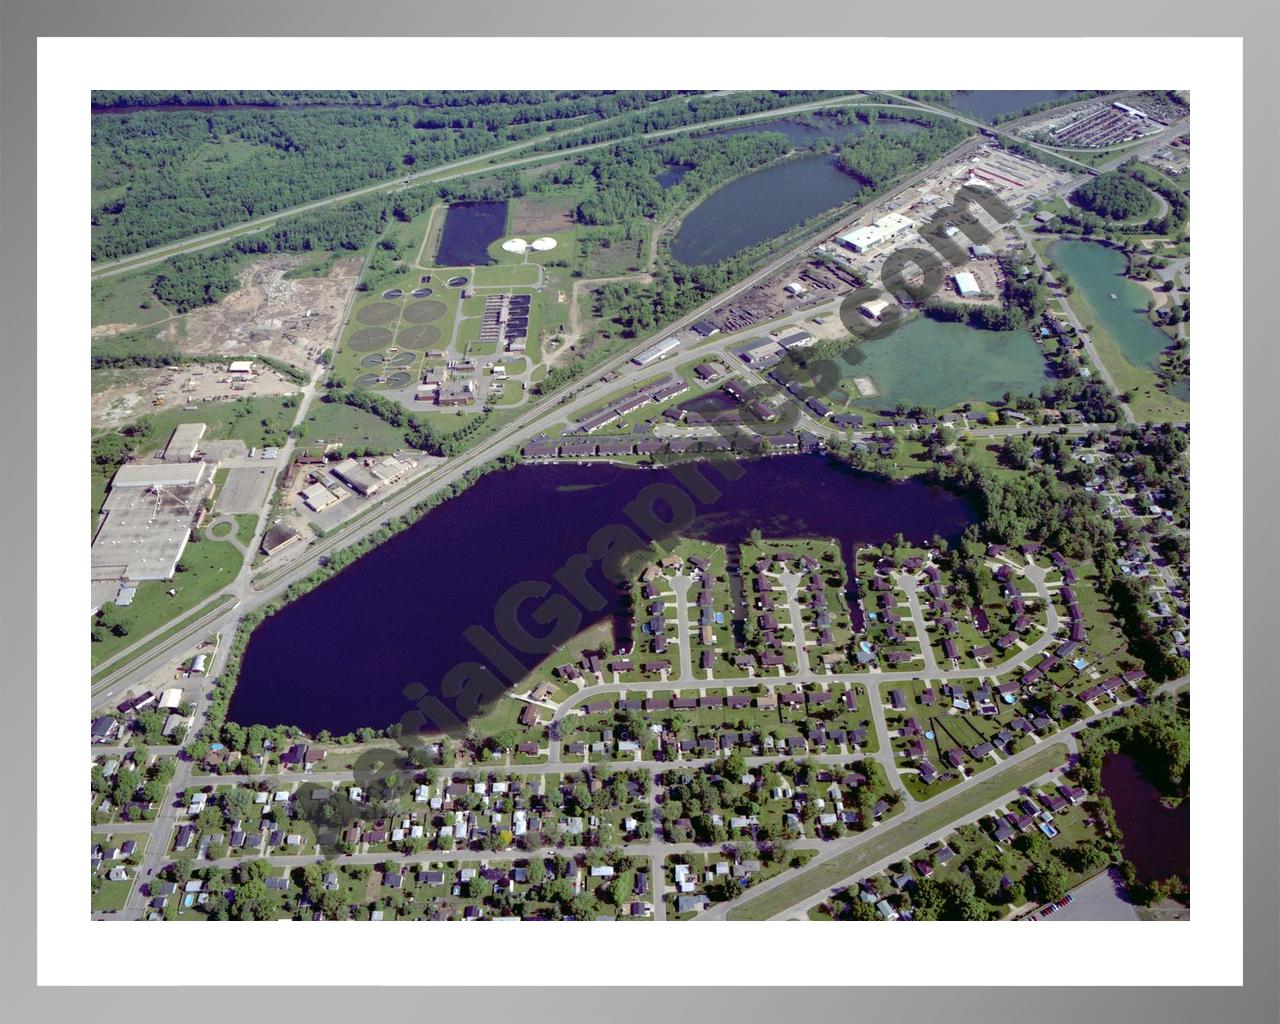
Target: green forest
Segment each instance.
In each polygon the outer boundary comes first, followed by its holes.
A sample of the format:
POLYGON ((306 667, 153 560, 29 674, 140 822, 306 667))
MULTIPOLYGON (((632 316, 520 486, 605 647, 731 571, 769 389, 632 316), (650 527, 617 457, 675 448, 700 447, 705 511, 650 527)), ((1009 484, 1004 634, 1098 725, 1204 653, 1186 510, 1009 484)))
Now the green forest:
POLYGON ((1080 185, 1071 195, 1072 202, 1089 212, 1114 221, 1126 221, 1135 220, 1146 215, 1152 206, 1152 199, 1148 190, 1123 172, 1114 171, 1101 174, 1080 185))
POLYGON ((195 234, 224 228, 325 196, 394 179, 396 175, 485 153, 503 145, 568 132, 526 148, 532 153, 678 127, 797 103, 828 94, 775 92, 690 97, 666 91, 626 92, 413 92, 349 93, 250 91, 226 93, 118 92, 95 93, 97 108, 125 107, 125 112, 100 114, 92 119, 92 258, 113 259, 195 234))
POLYGON ((884 128, 875 128, 874 121, 862 137, 838 150, 837 161, 842 169, 876 188, 882 188, 903 175, 934 160, 963 141, 971 133, 967 127, 952 119, 923 114, 919 118, 912 116, 912 121, 928 124, 928 130, 905 135, 894 133, 884 128))

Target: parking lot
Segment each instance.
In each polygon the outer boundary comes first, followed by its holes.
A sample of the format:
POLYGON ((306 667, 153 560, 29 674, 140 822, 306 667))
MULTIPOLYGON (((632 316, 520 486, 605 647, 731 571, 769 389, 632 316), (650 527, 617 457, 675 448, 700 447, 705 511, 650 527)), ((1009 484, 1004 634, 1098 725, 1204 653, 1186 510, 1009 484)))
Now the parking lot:
POLYGON ((1134 921, 1139 919, 1136 907, 1124 898, 1122 885, 1113 869, 1088 881, 1072 892, 1073 901, 1046 917, 1040 917, 1037 910, 1036 915, 1040 921, 1134 921))
POLYGON ((277 467, 274 461, 264 461, 259 465, 230 467, 216 500, 216 511, 221 514, 259 513, 269 493, 277 467))

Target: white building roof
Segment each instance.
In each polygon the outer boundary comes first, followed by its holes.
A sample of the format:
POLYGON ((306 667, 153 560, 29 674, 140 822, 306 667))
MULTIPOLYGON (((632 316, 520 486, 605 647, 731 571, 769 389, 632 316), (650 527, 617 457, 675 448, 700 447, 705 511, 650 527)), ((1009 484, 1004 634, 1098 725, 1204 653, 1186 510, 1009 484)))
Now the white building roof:
POLYGON ((874 221, 874 225, 878 228, 888 237, 910 229, 914 226, 914 221, 901 214, 894 212, 885 215, 874 221))
POLYGON ((952 276, 957 290, 961 296, 966 297, 977 296, 980 292, 980 288, 973 274, 967 271, 961 271, 952 276))
POLYGON ((649 347, 633 357, 633 361, 640 365, 660 359, 679 348, 679 340, 671 336, 649 347))
POLYGON ((190 460, 206 430, 206 424, 202 422, 179 424, 174 430, 165 448, 163 457, 166 462, 177 462, 190 460))
POLYGON ((198 485, 204 478, 207 464, 200 462, 180 464, 142 464, 132 463, 121 466, 110 484, 114 488, 144 488, 158 485, 174 487, 198 485))

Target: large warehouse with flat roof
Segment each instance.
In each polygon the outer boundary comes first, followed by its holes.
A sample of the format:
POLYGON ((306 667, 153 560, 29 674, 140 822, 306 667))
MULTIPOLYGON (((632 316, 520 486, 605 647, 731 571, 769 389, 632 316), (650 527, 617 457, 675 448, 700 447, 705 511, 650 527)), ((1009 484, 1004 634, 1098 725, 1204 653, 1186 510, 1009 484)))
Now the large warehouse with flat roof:
POLYGON ((397 482, 413 469, 414 463, 389 456, 372 465, 353 458, 345 459, 332 469, 333 474, 340 480, 364 496, 371 496, 383 487, 397 482))
POLYGON ((120 581, 168 580, 173 576, 205 498, 211 493, 214 464, 200 463, 126 464, 117 471, 102 507, 102 517, 91 547, 92 608, 96 609, 118 591, 120 581))
POLYGON ((188 462, 193 458, 198 446, 206 431, 206 424, 201 422, 179 424, 174 430, 162 455, 165 462, 188 462))
POLYGON ((912 229, 915 225, 912 220, 898 213, 889 213, 877 219, 871 224, 857 228, 837 237, 840 243, 860 254, 898 237, 912 229))
POLYGON ((653 345, 634 356, 632 361, 638 365, 643 366, 659 360, 676 351, 679 347, 679 340, 674 337, 670 337, 653 345))

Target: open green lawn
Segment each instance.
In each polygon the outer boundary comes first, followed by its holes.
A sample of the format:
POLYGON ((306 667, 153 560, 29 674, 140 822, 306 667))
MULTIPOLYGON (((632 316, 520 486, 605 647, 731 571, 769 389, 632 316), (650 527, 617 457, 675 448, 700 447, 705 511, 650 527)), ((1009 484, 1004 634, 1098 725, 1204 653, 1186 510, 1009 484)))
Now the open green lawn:
POLYGON ((92 912, 118 911, 123 909, 135 880, 131 878, 126 881, 112 881, 104 879, 97 890, 92 896, 91 907, 92 912))
POLYGON ((134 450, 141 455, 161 450, 177 425, 184 423, 202 422, 207 425, 205 440, 241 439, 250 447, 284 443, 294 417, 297 399, 290 397, 239 398, 233 401, 202 403, 191 411, 177 408, 144 415, 135 425, 143 431, 133 439, 134 450))
MULTIPOLYGON (((508 286, 528 286, 536 284, 538 279, 538 267, 532 264, 515 263, 476 267, 474 283, 477 287, 508 286)), ((503 253, 504 257, 512 254, 503 253)))
MULTIPOLYGON (((550 237, 558 243, 554 249, 539 251, 529 251, 525 253, 511 253, 501 249, 501 244, 509 236, 503 236, 488 247, 488 255, 495 260, 498 265, 519 265, 527 262, 545 264, 551 261, 573 261, 576 257, 576 250, 575 246, 576 230, 572 227, 566 230, 558 231, 541 237, 550 237)), ((532 241, 530 237, 524 236, 527 241, 532 241)))
POLYGON ((258 516, 250 514, 240 514, 235 517, 237 522, 236 538, 241 545, 248 545, 252 539, 258 523, 258 516))
POLYGON ((914 847, 936 830, 975 811, 991 801, 1028 783, 1062 763, 1067 752, 1065 744, 1053 743, 1018 765, 1001 771, 990 772, 977 784, 963 793, 944 800, 924 813, 896 825, 874 829, 870 839, 851 850, 793 878, 769 892, 730 911, 728 920, 766 920, 796 904, 821 893, 896 851, 914 847))
POLYGON ((125 607, 109 606, 118 621, 128 628, 128 634, 120 638, 104 630, 104 640, 91 644, 91 660, 95 665, 190 609, 198 603, 233 581, 242 564, 242 554, 233 544, 221 541, 204 540, 188 545, 179 563, 187 567, 187 571, 177 573, 172 581, 149 581, 139 584, 133 603, 125 607), (173 597, 165 593, 171 589, 177 591, 173 597))
POLYGON ((91 322, 93 326, 108 324, 128 324, 144 326, 174 315, 151 291, 151 284, 155 277, 155 270, 148 268, 137 272, 91 281, 91 322))
POLYGON ((343 403, 330 401, 326 396, 312 403, 303 424, 305 435, 303 443, 340 442, 344 448, 368 448, 381 452, 392 452, 405 446, 404 429, 394 427, 371 413, 343 403))

